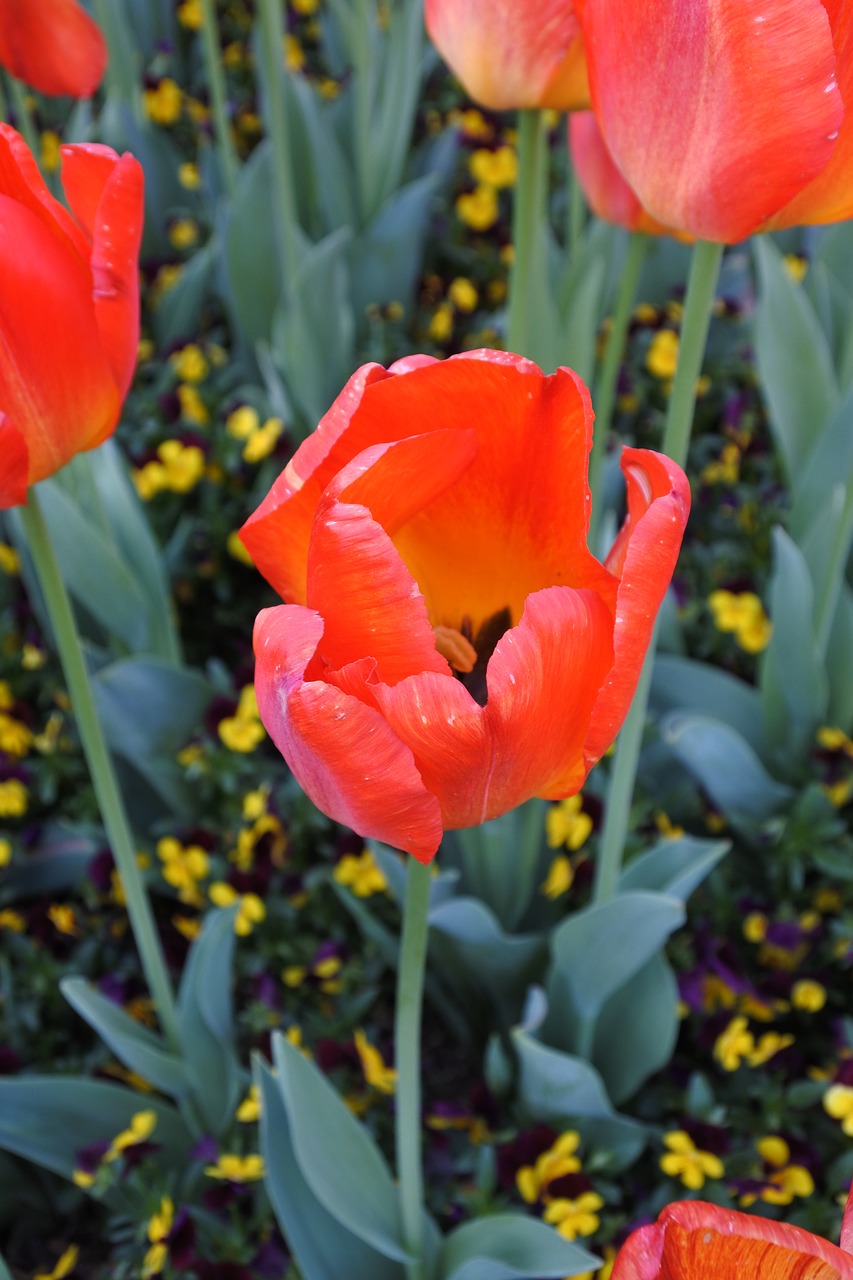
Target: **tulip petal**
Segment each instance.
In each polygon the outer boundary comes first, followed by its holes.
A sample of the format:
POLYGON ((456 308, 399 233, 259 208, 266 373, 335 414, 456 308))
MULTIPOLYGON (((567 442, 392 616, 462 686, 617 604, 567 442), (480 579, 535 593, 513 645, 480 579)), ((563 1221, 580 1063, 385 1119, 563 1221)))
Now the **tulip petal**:
POLYGON ((425 21, 430 38, 471 97, 482 105, 495 110, 547 106, 563 110, 587 104, 579 44, 579 25, 571 0, 541 0, 536 4, 505 0, 426 0, 425 21))
POLYGON ((520 624, 503 635, 488 664, 488 703, 481 709, 459 681, 435 675, 415 676, 391 688, 379 684, 373 694, 393 730, 411 749, 427 789, 438 797, 446 829, 475 825, 507 811, 535 794, 565 795, 581 787, 587 772, 583 748, 592 703, 612 661, 612 617, 603 601, 591 591, 557 587, 538 592, 527 601, 520 624))
POLYGON ((66 209, 55 198, 48 189, 34 157, 22 137, 10 125, 0 122, 0 193, 26 208, 42 222, 46 230, 71 247, 85 265, 89 260, 89 246, 86 236, 66 209))
POLYGON ((332 685, 303 678, 323 635, 323 620, 305 607, 287 605, 261 611, 255 624, 256 690, 262 721, 303 789, 322 811, 360 833, 409 852, 420 861, 427 862, 435 855, 442 836, 439 802, 427 791, 414 763, 411 750, 399 740, 378 711, 332 685))
POLYGON ((735 242, 752 233, 819 174, 831 157, 844 111, 835 76, 835 57, 827 12, 820 0, 654 0, 584 0, 582 17, 594 110, 614 160, 646 209, 662 223, 709 240, 735 242))
POLYGON ((119 158, 110 148, 95 144, 63 146, 62 180, 71 208, 90 238, 95 312, 102 345, 123 398, 131 382, 136 365, 139 331, 139 309, 138 260, 144 212, 144 175, 140 163, 128 153, 119 158))
POLYGON ((54 472, 75 454, 98 444, 113 431, 120 411, 119 393, 101 347, 91 296, 91 279, 86 267, 61 239, 51 234, 40 218, 13 200, 0 195, 0 402, 26 438, 30 457, 30 484, 54 472))
POLYGON ((632 231, 639 231, 648 234, 674 234, 649 215, 615 164, 605 142, 593 112, 572 112, 568 118, 569 143, 573 169, 577 174, 589 206, 598 217, 632 231))
POLYGON ((0 510, 25 503, 27 498, 28 482, 29 456, 25 437, 4 413, 0 410, 0 510))
POLYGON ((16 77, 40 92, 50 95, 68 95, 79 98, 90 97, 100 85, 107 63, 107 46, 99 27, 76 0, 0 0, 0 62, 16 77))
POLYGON ((690 508, 690 490, 684 473, 667 457, 645 449, 624 449, 621 464, 627 483, 628 514, 605 564, 619 580, 615 611, 614 664, 594 706, 586 747, 588 763, 594 765, 614 739, 630 707, 654 627, 656 616, 674 570, 690 508))

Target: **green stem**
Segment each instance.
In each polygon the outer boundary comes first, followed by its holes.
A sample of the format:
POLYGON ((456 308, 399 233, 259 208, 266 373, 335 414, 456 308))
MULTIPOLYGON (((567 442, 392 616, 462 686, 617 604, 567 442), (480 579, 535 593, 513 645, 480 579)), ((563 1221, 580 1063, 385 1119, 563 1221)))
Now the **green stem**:
POLYGON ((286 299, 291 296, 299 265, 297 233, 298 220, 294 195, 290 180, 291 162, 283 89, 283 49, 284 33, 280 0, 258 0, 258 11, 260 19, 262 76, 264 85, 265 121, 266 132, 271 142, 273 162, 273 193, 283 276, 284 295, 286 299))
POLYGON ((568 177, 568 186, 567 231, 566 245, 570 261, 573 265, 576 257, 584 225, 587 209, 584 192, 576 172, 570 165, 568 177))
POLYGON ((649 238, 641 233, 632 233, 628 240, 628 248, 617 295, 615 308, 593 399, 595 414, 595 430, 589 465, 589 482, 592 495, 592 515, 588 541, 595 554, 603 513, 602 473, 610 433, 619 368, 623 357, 627 332, 649 238))
POLYGON ((844 502, 835 527, 833 543, 817 594, 815 612, 815 631, 817 652, 821 662, 825 661, 827 650, 853 538, 853 475, 850 475, 844 488, 844 502))
POLYGON ((547 215, 547 141, 542 112, 538 110, 524 110, 519 113, 519 172, 514 194, 513 219, 513 259, 510 281, 507 332, 507 349, 544 363, 539 352, 541 317, 545 312, 543 291, 547 288, 544 227, 547 215))
POLYGON ((155 1002, 160 1023, 171 1047, 176 1050, 180 1043, 177 1017, 171 985, 156 930, 153 915, 136 859, 133 838, 125 812, 115 773, 97 716, 93 695, 69 599, 58 566, 36 489, 30 487, 27 505, 21 509, 22 522, 53 630, 78 729, 107 835, 116 863, 125 896, 129 918, 139 951, 144 973, 155 1002))
MULTIPOLYGON (((682 321, 677 368, 669 403, 662 448, 681 468, 686 464, 691 432, 696 386, 702 363, 723 250, 721 244, 699 241, 694 246, 682 321)), ((618 885, 648 704, 657 633, 655 628, 631 708, 618 738, 612 769, 593 894, 594 902, 602 902, 613 896, 618 885)))
POLYGON ((230 196, 235 189, 239 165, 226 103, 226 88, 223 68, 219 33, 213 0, 202 0, 202 41, 207 79, 210 91, 215 135, 226 191, 230 196))
POLYGON ((128 70, 126 55, 128 40, 122 22, 122 13, 112 0, 94 0, 94 15, 109 46, 109 56, 102 86, 107 96, 130 103, 136 121, 142 118, 142 102, 139 78, 126 76, 123 72, 128 70))
POLYGON ((7 79, 12 105, 16 119, 17 130, 22 136, 37 162, 40 166, 41 160, 41 151, 39 135, 35 127, 30 107, 27 101, 27 89, 19 80, 8 74, 7 79))
POLYGON ((410 858, 408 862, 406 896, 404 908, 400 957, 397 980, 395 1032, 395 1047, 397 1075, 396 1128, 397 1172, 399 1178, 403 1241, 413 1260, 407 1264, 407 1280, 425 1280, 425 1261, 423 1255, 423 1178, 421 1148, 421 1095, 420 1072, 421 1015, 428 930, 427 919, 430 894, 431 868, 410 858))

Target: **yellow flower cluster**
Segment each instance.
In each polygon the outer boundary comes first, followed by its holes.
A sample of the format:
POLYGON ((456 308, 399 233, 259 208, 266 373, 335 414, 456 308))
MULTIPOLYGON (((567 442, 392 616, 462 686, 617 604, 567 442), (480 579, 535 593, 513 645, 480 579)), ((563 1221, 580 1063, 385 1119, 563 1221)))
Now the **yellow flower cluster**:
POLYGON ((219 737, 229 750, 242 753, 251 753, 265 737, 265 731, 260 719, 254 687, 248 684, 241 692, 237 708, 233 716, 223 718, 218 725, 219 737))
POLYGON ((663 1141, 668 1150, 660 1159, 660 1167, 667 1176, 679 1178, 683 1185, 692 1190, 699 1190, 704 1186, 706 1178, 719 1179, 724 1176, 724 1165, 717 1155, 697 1148, 693 1140, 686 1131, 676 1130, 664 1134, 663 1141))
POLYGON ((156 853, 162 864, 162 874, 165 881, 176 889, 181 902, 194 906, 201 906, 203 900, 198 885, 209 876, 209 859, 205 850, 199 845, 184 846, 175 837, 164 837, 157 842, 156 853))
POLYGON ((221 880, 211 885, 209 891, 210 900, 218 907, 225 908, 237 904, 237 910, 234 921, 234 932, 240 936, 248 936, 253 930, 256 924, 260 923, 266 918, 266 909, 264 903, 257 894, 251 893, 240 894, 234 887, 221 880))
POLYGON ((257 1154, 242 1156, 238 1154, 221 1154, 215 1164, 206 1167, 204 1171, 208 1176, 216 1179, 238 1183, 260 1180, 264 1175, 264 1165, 263 1158, 257 1154))
POLYGON ((551 1184, 567 1175, 581 1171, 581 1163, 576 1153, 580 1143, 579 1133, 568 1130, 558 1137, 552 1147, 539 1156, 534 1165, 521 1167, 516 1173, 516 1185, 524 1200, 530 1204, 540 1200, 544 1202, 543 1218, 567 1240, 572 1241, 581 1236, 593 1235, 600 1225, 598 1213, 605 1201, 597 1192, 585 1191, 575 1198, 551 1197, 549 1189, 551 1184))
POLYGON ((177 438, 163 442, 157 449, 157 458, 134 470, 132 478, 141 499, 149 501, 162 491, 169 491, 179 493, 189 492, 201 480, 205 470, 204 452, 196 445, 183 445, 177 438))
POLYGON ((333 877, 336 882, 350 888, 355 895, 362 898, 387 891, 387 880, 369 849, 365 849, 360 855, 347 854, 339 861, 334 870, 333 877))
POLYGON ((725 590, 716 590, 708 598, 708 604, 713 615, 715 625, 721 631, 734 634, 738 645, 749 653, 759 653, 767 647, 772 634, 772 626, 757 595, 750 592, 735 593, 725 590))
POLYGON ((178 84, 171 77, 165 77, 156 86, 145 91, 143 97, 143 104, 145 112, 154 123, 165 126, 175 123, 181 115, 182 105, 182 92, 178 84))
POLYGON ((160 1274, 164 1268, 168 1254, 167 1239, 174 1221, 174 1206, 170 1197, 162 1197, 158 1211, 150 1219, 147 1228, 147 1235, 149 1246, 144 1258, 142 1272, 143 1280, 147 1280, 151 1277, 160 1274))
POLYGON ((389 1095, 394 1093, 396 1086, 397 1073, 395 1069, 386 1065, 379 1050, 368 1041, 365 1032, 361 1029, 357 1029, 354 1036, 354 1041, 365 1079, 369 1085, 378 1091, 389 1095))
POLYGON ((771 1171, 766 1175, 765 1184, 759 1191, 746 1192, 740 1196, 739 1203, 744 1207, 749 1207, 759 1199, 772 1205, 786 1205, 791 1203, 795 1196, 806 1198, 813 1194, 815 1188, 812 1176, 805 1166, 790 1163, 790 1149, 786 1141, 779 1136, 771 1135, 759 1140, 756 1145, 763 1160, 771 1171))
POLYGON ((710 485, 723 484, 733 485, 739 480, 740 470, 741 454, 737 444, 730 442, 724 445, 719 459, 712 461, 705 466, 701 474, 701 478, 703 482, 710 485))
POLYGON ((794 1042, 794 1036, 770 1031, 763 1034, 757 1041, 749 1029, 747 1017, 741 1015, 734 1017, 717 1039, 714 1046, 714 1056, 723 1068, 728 1071, 737 1070, 744 1062, 751 1067, 761 1066, 776 1054, 794 1042))

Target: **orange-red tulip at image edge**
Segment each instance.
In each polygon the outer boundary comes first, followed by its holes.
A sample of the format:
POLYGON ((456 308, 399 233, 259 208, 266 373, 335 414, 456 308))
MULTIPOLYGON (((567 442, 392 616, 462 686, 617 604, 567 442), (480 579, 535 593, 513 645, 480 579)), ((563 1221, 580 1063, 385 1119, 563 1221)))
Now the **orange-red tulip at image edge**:
POLYGON ((576 0, 582 27, 593 108, 612 157, 644 208, 663 225, 706 240, 732 244, 758 231, 806 223, 837 221, 853 214, 853 6, 842 0, 658 0, 576 0))
POLYGON ((0 0, 0 64, 12 75, 43 94, 86 98, 95 93, 103 78, 108 59, 107 45, 98 26, 77 0, 0 0))
POLYGON ((71 213, 51 195, 26 144, 10 126, 0 123, 0 509, 26 503, 28 488, 56 471, 78 453, 96 447, 114 431, 135 368, 139 329, 138 257, 143 221, 143 170, 135 158, 95 143, 62 147, 62 178, 71 213))
POLYGON ((593 416, 588 390, 573 372, 563 368, 548 377, 521 356, 485 350, 437 361, 423 355, 359 369, 241 532, 256 566, 288 603, 260 613, 255 626, 256 692, 263 722, 302 787, 321 810, 360 833, 406 850, 425 863, 435 855, 444 829, 477 825, 537 795, 556 799, 575 793, 617 734, 631 702, 659 607, 673 572, 689 509, 689 488, 683 472, 669 459, 645 449, 625 449, 622 458, 629 513, 604 566, 586 548, 590 498, 586 475, 593 416))
POLYGON ((454 0, 425 0, 425 26, 433 43, 472 99, 490 110, 544 107, 567 111, 589 106, 590 102, 582 35, 572 0, 454 0))
POLYGON ((667 1206, 654 1224, 640 1228, 629 1236, 616 1258, 610 1280, 741 1280, 752 1276, 768 1280, 853 1280, 853 1191, 845 1208, 840 1248, 802 1228, 698 1201, 680 1201, 667 1206))

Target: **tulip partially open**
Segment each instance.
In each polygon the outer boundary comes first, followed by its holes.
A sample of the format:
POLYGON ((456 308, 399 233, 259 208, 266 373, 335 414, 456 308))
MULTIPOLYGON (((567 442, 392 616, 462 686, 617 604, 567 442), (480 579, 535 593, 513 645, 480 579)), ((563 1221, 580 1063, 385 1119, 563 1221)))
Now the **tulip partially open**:
POLYGON ((0 508, 24 503, 29 486, 55 472, 77 453, 97 446, 113 432, 134 371, 139 333, 138 256, 143 220, 143 172, 135 158, 96 144, 64 146, 62 176, 71 214, 51 195, 26 144, 10 126, 0 124, 0 508))
POLYGON ((549 378, 521 356, 479 350, 440 362, 422 356, 358 370, 312 436, 305 441, 241 533, 255 564, 288 603, 260 613, 255 627, 256 691, 262 720, 305 791, 330 816, 427 861, 436 853, 443 830, 479 824, 536 795, 557 799, 576 792, 619 730, 635 689, 657 612, 673 571, 689 509, 688 481, 671 460, 644 449, 623 451, 629 513, 604 566, 586 548, 590 501, 586 472, 593 417, 588 392, 576 374, 562 368, 549 378))
POLYGON ((853 1255, 848 1251, 851 1243, 851 1200, 847 1202, 841 1248, 801 1228, 697 1201, 675 1202, 664 1209, 655 1224, 637 1229, 622 1246, 613 1267, 610 1280, 737 1280, 758 1275, 767 1280, 853 1280, 853 1255))
POLYGON ((425 19, 427 30, 437 49, 474 100, 490 109, 545 107, 566 110, 589 106, 589 89, 580 28, 572 0, 425 0, 425 19))
POLYGON ((108 53, 107 46, 99 27, 77 0, 0 0, 0 64, 14 76, 40 92, 50 95, 67 95, 79 98, 91 97, 101 83, 107 65, 108 53))

